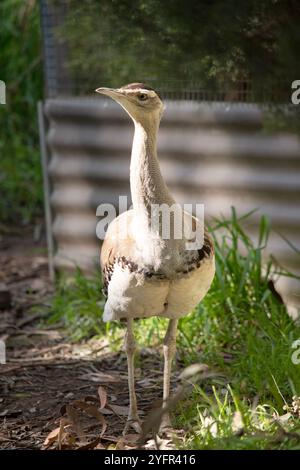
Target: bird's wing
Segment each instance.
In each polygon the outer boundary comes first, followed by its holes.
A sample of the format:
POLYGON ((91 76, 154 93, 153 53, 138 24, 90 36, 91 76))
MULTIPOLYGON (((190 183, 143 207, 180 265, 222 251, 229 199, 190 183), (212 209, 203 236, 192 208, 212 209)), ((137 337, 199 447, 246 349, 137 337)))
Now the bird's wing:
MULTIPOLYGON (((197 231, 202 229, 203 239, 202 238, 203 245, 199 248, 196 249, 197 253, 196 262, 197 260, 197 268, 205 257, 208 258, 214 255, 214 245, 213 240, 207 229, 203 223, 193 215, 188 212, 184 211, 185 222, 191 221, 191 233, 189 237, 187 234, 187 241, 190 243, 195 243, 197 239, 196 235, 197 231)), ((188 265, 190 261, 190 257, 188 255, 188 265)), ((189 251, 186 252, 189 254, 189 251)))
POLYGON ((149 316, 160 313, 164 308, 164 302, 168 292, 168 281, 164 278, 162 281, 160 273, 146 267, 138 253, 132 227, 133 211, 127 211, 114 220, 109 226, 102 248, 101 257, 101 264, 103 276, 103 292, 107 299, 104 309, 103 320, 106 321, 123 318, 131 317, 149 316), (147 282, 148 280, 161 282, 147 282))
MULTIPOLYGON (((103 292, 107 296, 108 285, 114 272, 116 265, 118 265, 122 268, 127 268, 129 273, 139 273, 143 274, 145 278, 150 278, 160 280, 164 278, 161 272, 157 272, 154 270, 150 270, 140 265, 140 260, 137 256, 136 242, 133 235, 132 229, 133 211, 131 210, 123 213, 113 220, 109 226, 102 247, 100 260, 103 277, 103 292)), ((206 229, 204 229, 204 242, 203 247, 193 252, 187 252, 186 260, 183 259, 182 269, 176 273, 179 275, 188 273, 194 269, 199 268, 203 259, 212 256, 214 251, 213 242, 206 229)), ((195 231, 198 220, 189 214, 192 219, 192 229, 195 231)))

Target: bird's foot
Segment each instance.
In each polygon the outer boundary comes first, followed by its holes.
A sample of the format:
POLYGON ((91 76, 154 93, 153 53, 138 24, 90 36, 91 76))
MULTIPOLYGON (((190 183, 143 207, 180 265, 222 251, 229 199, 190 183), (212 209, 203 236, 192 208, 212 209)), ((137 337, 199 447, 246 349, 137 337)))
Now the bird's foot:
POLYGON ((140 434, 142 433, 142 428, 141 424, 142 424, 140 419, 138 415, 133 415, 135 416, 129 416, 125 425, 123 432, 123 436, 125 436, 131 428, 132 429, 137 433, 140 434))

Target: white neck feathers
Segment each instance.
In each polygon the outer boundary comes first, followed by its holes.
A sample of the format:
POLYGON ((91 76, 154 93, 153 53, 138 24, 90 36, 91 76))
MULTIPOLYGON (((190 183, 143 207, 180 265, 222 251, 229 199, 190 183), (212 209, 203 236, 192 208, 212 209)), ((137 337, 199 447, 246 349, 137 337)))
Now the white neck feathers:
POLYGON ((151 265, 155 269, 160 269, 163 264, 166 270, 168 265, 171 271, 179 262, 179 248, 182 244, 182 240, 175 240, 171 232, 170 239, 164 239, 161 232, 162 228, 159 221, 159 226, 154 229, 151 222, 151 218, 153 205, 159 206, 164 205, 172 206, 175 202, 168 190, 161 173, 157 153, 156 145, 158 129, 159 125, 155 123, 144 126, 135 121, 135 131, 132 150, 130 170, 130 182, 132 199, 134 214, 134 237, 136 241, 137 247, 143 255, 143 263, 151 265))

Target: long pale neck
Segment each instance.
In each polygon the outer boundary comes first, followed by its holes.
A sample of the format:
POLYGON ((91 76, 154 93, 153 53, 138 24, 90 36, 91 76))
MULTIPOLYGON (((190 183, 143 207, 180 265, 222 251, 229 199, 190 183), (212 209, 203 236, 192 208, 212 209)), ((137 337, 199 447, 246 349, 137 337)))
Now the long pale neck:
POLYGON ((157 156, 157 137, 159 122, 150 122, 146 124, 141 124, 135 121, 135 130, 132 150, 130 170, 130 184, 133 207, 136 213, 143 214, 149 217, 151 213, 151 204, 167 204, 172 205, 174 201, 170 194, 161 174, 159 163, 157 156))
POLYGON ((155 211, 152 205, 160 206, 163 204, 170 206, 176 203, 170 194, 162 176, 157 155, 156 145, 159 121, 142 125, 139 123, 135 122, 135 131, 132 152, 130 170, 130 182, 132 199, 134 214, 134 236, 138 249, 143 253, 142 263, 151 265, 155 269, 160 270, 163 264, 165 270, 169 267, 171 271, 180 262, 179 253, 179 247, 182 243, 182 240, 175 240, 173 233, 174 219, 174 215, 170 215, 170 236, 166 238, 162 236, 163 230, 161 219, 157 220, 158 225, 153 224, 153 220, 151 217, 155 211))

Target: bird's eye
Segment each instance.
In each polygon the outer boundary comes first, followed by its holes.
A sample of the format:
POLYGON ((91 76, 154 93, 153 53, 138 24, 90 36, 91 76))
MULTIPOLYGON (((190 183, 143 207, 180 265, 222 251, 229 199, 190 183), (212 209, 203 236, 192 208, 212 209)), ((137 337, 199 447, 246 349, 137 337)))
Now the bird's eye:
POLYGON ((147 94, 142 93, 138 95, 138 97, 140 101, 144 101, 148 98, 147 95, 147 94))

